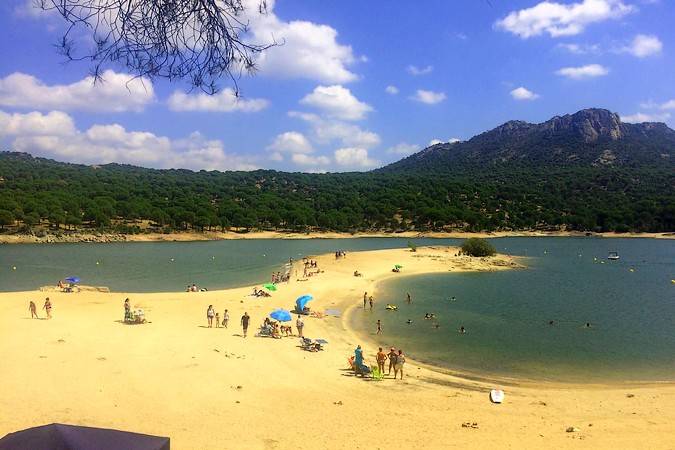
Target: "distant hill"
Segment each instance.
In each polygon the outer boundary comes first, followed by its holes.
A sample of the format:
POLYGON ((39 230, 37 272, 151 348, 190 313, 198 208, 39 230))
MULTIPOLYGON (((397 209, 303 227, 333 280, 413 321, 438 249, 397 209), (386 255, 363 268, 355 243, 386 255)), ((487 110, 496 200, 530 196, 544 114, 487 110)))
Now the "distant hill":
POLYGON ((459 173, 474 169, 487 170, 495 168, 516 167, 537 169, 575 167, 675 167, 675 132, 662 123, 645 123, 637 124, 623 123, 618 115, 603 109, 586 109, 570 115, 558 116, 539 124, 533 124, 521 121, 510 121, 494 129, 478 135, 465 142, 443 143, 431 146, 411 156, 380 169, 384 171, 414 170, 418 169, 459 173))
POLYGON ((588 109, 537 124, 512 121, 461 143, 435 145, 409 157, 372 172, 323 174, 288 173, 266 170, 231 172, 148 169, 118 164, 91 166, 62 163, 21 153, 0 152, 0 232, 42 232, 47 226, 54 231, 90 228, 129 233, 213 228, 358 231, 449 230, 549 230, 675 232, 675 131, 659 123, 625 124, 616 114, 600 109, 588 109))

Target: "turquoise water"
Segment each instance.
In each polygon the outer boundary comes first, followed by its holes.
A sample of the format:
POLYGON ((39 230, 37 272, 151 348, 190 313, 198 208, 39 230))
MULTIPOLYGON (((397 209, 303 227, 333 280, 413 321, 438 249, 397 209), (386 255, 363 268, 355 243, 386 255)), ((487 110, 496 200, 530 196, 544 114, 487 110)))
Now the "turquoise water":
MULTIPOLYGON (((675 380, 675 283, 675 240, 576 238, 503 238, 491 240, 500 252, 527 257, 528 269, 489 273, 444 274, 398 278, 380 285, 374 312, 359 310, 353 317, 354 325, 386 346, 402 347, 411 358, 484 377, 512 377, 577 381, 675 380), (383 321, 384 336, 374 337, 376 319, 383 321), (605 258, 610 251, 618 251, 622 258, 614 263, 605 258), (382 308, 387 302, 399 305, 399 312, 387 312, 382 308), (426 312, 436 313, 436 321, 422 319, 426 312), (413 304, 405 304, 405 291, 413 295, 413 304), (468 329, 464 335, 456 332, 461 325, 468 329)), ((118 292, 180 291, 193 282, 210 290, 263 283, 290 258, 327 253, 340 249, 351 251, 406 247, 408 239, 386 238, 361 239, 271 240, 250 240, 201 242, 22 245, 0 245, 0 291, 31 290, 74 274, 82 278, 82 284, 107 286, 118 292)), ((416 245, 458 245, 458 239, 414 239, 416 245)))
MULTIPOLYGON (((305 255, 315 255, 333 252, 338 249, 352 251, 406 247, 409 239, 389 238, 362 238, 356 239, 268 240, 245 240, 190 242, 100 243, 0 245, 0 291, 12 291, 33 290, 45 285, 55 285, 59 280, 69 276, 79 276, 82 284, 109 287, 113 292, 159 292, 182 291, 189 284, 195 283, 210 290, 235 287, 267 282, 272 272, 281 270, 281 266, 291 257, 297 259, 305 255)), ((417 245, 457 245, 458 240, 446 239, 413 239, 417 245)))
POLYGON ((370 334, 382 345, 401 347, 411 358, 482 377, 513 377, 578 382, 675 380, 675 286, 670 280, 675 278, 675 240, 562 238, 506 238, 492 240, 499 251, 527 257, 528 269, 493 273, 446 274, 399 278, 382 284, 378 290, 377 307, 373 312, 358 310, 352 319, 355 326, 370 334), (374 336, 376 319, 382 319, 384 335, 374 336), (619 251, 620 261, 607 261, 608 251, 619 251), (400 309, 396 312, 384 311, 385 303, 396 303, 400 309), (437 320, 423 320, 426 312, 435 313, 437 320), (405 292, 410 292, 413 298, 411 306, 405 303, 405 292), (461 325, 467 329, 465 335, 457 332, 461 325))

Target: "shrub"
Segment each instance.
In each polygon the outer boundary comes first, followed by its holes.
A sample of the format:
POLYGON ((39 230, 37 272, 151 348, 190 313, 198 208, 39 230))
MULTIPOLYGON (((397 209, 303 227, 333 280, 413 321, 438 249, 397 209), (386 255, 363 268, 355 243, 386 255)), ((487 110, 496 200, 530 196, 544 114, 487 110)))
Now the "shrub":
POLYGON ((479 238, 469 238, 463 242, 461 249, 463 254, 465 254, 476 257, 492 256, 497 252, 493 245, 488 242, 487 240, 479 238))

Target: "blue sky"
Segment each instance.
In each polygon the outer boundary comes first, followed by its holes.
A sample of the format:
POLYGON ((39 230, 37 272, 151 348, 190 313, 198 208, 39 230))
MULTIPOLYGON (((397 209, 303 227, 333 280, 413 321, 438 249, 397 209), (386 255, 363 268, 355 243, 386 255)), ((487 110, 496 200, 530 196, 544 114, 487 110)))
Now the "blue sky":
POLYGON ((94 164, 117 162, 160 168, 174 167, 218 170, 266 168, 295 171, 334 171, 367 170, 395 161, 436 141, 464 140, 513 118, 536 122, 589 107, 606 108, 619 113, 625 121, 662 121, 675 126, 675 60, 673 56, 675 8, 668 0, 613 0, 427 1, 423 2, 345 1, 336 2, 268 0, 268 14, 262 18, 251 13, 251 40, 264 41, 273 36, 286 45, 269 49, 260 59, 258 75, 239 80, 242 97, 236 100, 226 79, 216 97, 188 91, 188 85, 161 80, 127 83, 130 77, 125 67, 110 65, 103 84, 93 85, 87 77, 90 66, 85 62, 64 63, 53 47, 64 28, 59 18, 29 8, 30 0, 4 0, 0 6, 0 132, 1 147, 64 161, 94 164))

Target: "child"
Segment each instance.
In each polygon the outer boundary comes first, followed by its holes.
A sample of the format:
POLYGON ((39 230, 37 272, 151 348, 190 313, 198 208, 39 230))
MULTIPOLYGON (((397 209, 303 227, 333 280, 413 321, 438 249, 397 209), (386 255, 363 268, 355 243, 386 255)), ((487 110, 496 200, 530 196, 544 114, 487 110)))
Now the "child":
POLYGON ((224 328, 227 328, 228 326, 229 318, 229 314, 227 309, 225 309, 223 316, 222 324, 224 328))
POLYGON ((29 309, 31 313, 31 318, 35 318, 39 319, 37 312, 35 303, 32 301, 30 301, 29 305, 29 309))
POLYGON ((220 326, 220 316, 218 312, 216 312, 215 317, 216 328, 219 328, 220 326))

